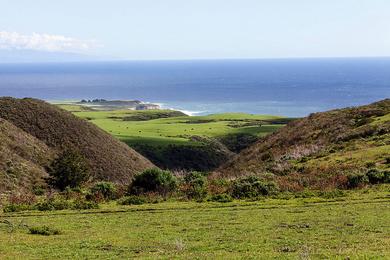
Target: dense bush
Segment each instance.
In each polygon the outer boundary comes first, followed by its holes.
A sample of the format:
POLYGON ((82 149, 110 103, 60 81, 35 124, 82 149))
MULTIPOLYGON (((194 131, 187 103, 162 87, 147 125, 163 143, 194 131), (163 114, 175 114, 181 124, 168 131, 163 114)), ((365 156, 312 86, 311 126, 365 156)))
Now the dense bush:
POLYGON ((56 235, 60 234, 60 231, 56 229, 46 226, 39 226, 35 227, 29 227, 29 233, 31 234, 35 234, 47 236, 52 235, 56 235))
POLYGON ((147 202, 145 198, 138 196, 128 196, 124 197, 118 201, 118 204, 123 205, 139 205, 143 204, 147 202))
POLYGON ((239 179, 233 182, 232 189, 232 196, 235 198, 253 198, 261 196, 271 195, 277 193, 279 189, 275 182, 266 181, 259 178, 255 176, 251 176, 245 178, 239 179))
POLYGON ((85 158, 78 153, 74 151, 67 150, 59 155, 50 165, 47 169, 48 174, 49 172, 48 184, 55 188, 63 190, 67 187, 74 188, 78 187, 82 184, 88 179, 89 175, 89 169, 86 162, 85 158))
POLYGON ((156 168, 146 170, 140 174, 136 175, 132 183, 129 188, 129 193, 138 195, 139 194, 151 192, 156 192, 163 195, 167 195, 169 193, 174 191, 177 187, 177 181, 176 177, 174 177, 170 171, 161 170, 156 168))
POLYGON ((102 181, 104 182, 99 182, 94 185, 90 190, 91 195, 96 196, 100 196, 106 200, 114 199, 116 194, 116 188, 114 183, 108 182, 102 181))
POLYGON ((41 211, 47 211, 60 210, 71 209, 78 210, 95 209, 99 207, 99 206, 96 202, 90 201, 88 201, 84 199, 79 198, 75 200, 66 200, 57 198, 55 199, 47 199, 34 205, 33 208, 34 209, 41 211))
POLYGON ((200 200, 204 199, 207 195, 207 180, 205 176, 202 173, 198 172, 191 172, 185 176, 184 179, 183 186, 183 190, 188 199, 193 199, 200 200))
POLYGON ((347 184, 348 188, 356 188, 364 186, 368 184, 369 182, 369 180, 366 174, 362 173, 355 173, 347 176, 347 184))
POLYGON ((326 191, 320 191, 318 194, 318 196, 326 199, 332 199, 336 198, 345 197, 346 195, 345 191, 340 190, 338 189, 334 189, 336 190, 326 191))
POLYGON ((34 208, 40 211, 41 211, 62 210, 71 208, 72 207, 72 203, 69 201, 61 199, 48 199, 46 200, 35 204, 34 208))
POLYGON ((32 206, 31 205, 23 204, 17 204, 13 203, 11 204, 7 204, 3 206, 3 212, 5 213, 18 212, 22 211, 31 210, 32 208, 32 206))
POLYGON ((82 199, 74 201, 72 205, 72 209, 79 210, 96 209, 100 208, 99 207, 99 204, 95 202, 91 201, 83 200, 82 199))
POLYGON ((233 199, 229 194, 223 193, 225 194, 219 194, 213 195, 207 200, 210 201, 215 202, 219 202, 223 203, 232 202, 233 200, 233 199))
POLYGON ((33 194, 37 196, 41 196, 44 195, 45 191, 45 188, 41 186, 34 186, 32 189, 33 194))
POLYGON ((371 169, 367 172, 366 176, 367 174, 368 179, 371 184, 388 183, 390 182, 390 171, 381 170, 375 169, 371 169))

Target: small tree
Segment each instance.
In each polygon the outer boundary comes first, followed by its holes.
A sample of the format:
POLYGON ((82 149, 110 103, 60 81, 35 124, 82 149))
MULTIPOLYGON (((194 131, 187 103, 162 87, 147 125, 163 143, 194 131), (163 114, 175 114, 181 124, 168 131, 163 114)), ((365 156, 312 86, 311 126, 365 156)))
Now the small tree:
POLYGON ((87 163, 85 159, 82 155, 77 152, 69 150, 67 150, 62 153, 54 160, 52 162, 47 169, 49 176, 47 181, 50 186, 63 190, 67 187, 74 188, 78 187, 88 179, 89 175, 89 169, 87 163))

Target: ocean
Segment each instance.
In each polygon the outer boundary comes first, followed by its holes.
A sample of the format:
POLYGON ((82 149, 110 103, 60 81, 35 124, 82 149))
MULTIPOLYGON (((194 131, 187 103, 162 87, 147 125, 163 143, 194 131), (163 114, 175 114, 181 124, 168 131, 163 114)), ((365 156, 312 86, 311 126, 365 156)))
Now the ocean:
POLYGON ((92 99, 96 98, 128 100, 136 99, 161 105, 166 108, 178 109, 193 115, 199 115, 226 112, 242 112, 256 114, 270 114, 294 117, 305 116, 313 112, 364 104, 390 97, 390 58, 338 58, 336 59, 290 59, 256 60, 160 61, 139 61, 33 64, 0 64, 0 96, 33 97, 50 101, 92 99))

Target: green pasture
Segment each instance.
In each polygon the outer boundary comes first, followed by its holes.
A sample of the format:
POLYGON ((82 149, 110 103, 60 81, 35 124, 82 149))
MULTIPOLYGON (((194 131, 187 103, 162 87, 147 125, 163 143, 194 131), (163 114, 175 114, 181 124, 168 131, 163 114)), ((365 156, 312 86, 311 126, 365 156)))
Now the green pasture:
POLYGON ((235 201, 227 203, 207 202, 202 203, 169 201, 157 204, 150 204, 135 206, 119 206, 114 202, 104 204, 98 210, 76 211, 69 210, 48 212, 31 211, 18 213, 0 214, 0 259, 130 259, 134 258, 153 259, 254 259, 390 259, 390 194, 389 185, 355 191, 349 191, 345 197, 329 198, 271 198, 258 201, 235 201), (28 228, 43 225, 59 230, 59 235, 46 236, 29 234, 28 228))
POLYGON ((140 121, 127 120, 125 119, 138 114, 148 115, 157 114, 163 112, 168 113, 168 110, 156 110, 138 111, 126 110, 104 111, 86 111, 84 107, 76 105, 61 105, 59 106, 72 112, 77 116, 87 120, 129 144, 137 143, 157 145, 172 144, 196 144, 193 140, 192 136, 211 137, 217 137, 230 134, 245 133, 253 134, 259 136, 263 136, 272 132, 284 125, 280 121, 284 118, 268 115, 256 115, 240 113, 227 113, 204 116, 183 116, 140 121))

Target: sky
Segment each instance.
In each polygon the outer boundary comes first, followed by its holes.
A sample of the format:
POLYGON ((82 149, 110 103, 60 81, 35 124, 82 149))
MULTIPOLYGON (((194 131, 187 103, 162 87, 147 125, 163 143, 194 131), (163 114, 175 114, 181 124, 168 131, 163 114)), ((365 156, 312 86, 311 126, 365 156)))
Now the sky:
POLYGON ((141 60, 188 59, 232 59, 255 58, 278 58, 390 56, 390 0, 384 0, 56 0, 0 0, 0 50, 36 50, 46 52, 70 52, 97 56, 109 59, 141 60))

